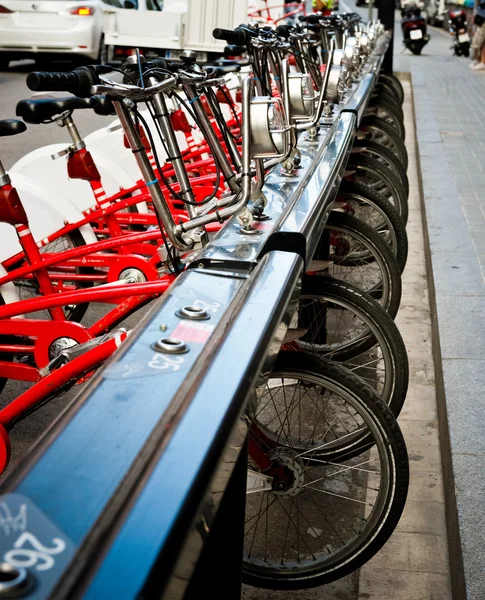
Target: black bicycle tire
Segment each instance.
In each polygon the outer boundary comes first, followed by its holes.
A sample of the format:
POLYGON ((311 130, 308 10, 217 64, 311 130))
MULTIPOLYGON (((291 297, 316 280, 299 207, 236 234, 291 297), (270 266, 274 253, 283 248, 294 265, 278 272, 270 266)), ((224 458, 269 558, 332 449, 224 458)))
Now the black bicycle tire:
MULTIPOLYGON (((383 304, 379 302, 390 316, 394 319, 399 309, 402 290, 401 273, 396 260, 390 249, 382 238, 370 227, 355 217, 340 212, 332 211, 329 216, 325 228, 326 231, 342 231, 347 234, 361 240, 365 240, 366 245, 372 249, 375 257, 377 256, 381 267, 386 270, 382 275, 388 278, 389 296, 388 301, 383 304)), ((377 293, 369 293, 376 301, 383 297, 377 293)), ((324 235, 321 242, 325 242, 324 235)), ((337 280, 340 277, 333 275, 337 280)), ((319 248, 316 252, 320 252, 319 248)))
MULTIPOLYGON (((80 322, 88 310, 90 302, 76 305, 68 315, 67 314, 66 320, 76 322, 80 322)), ((68 233, 60 237, 63 238, 68 238, 71 242, 73 248, 76 248, 86 246, 86 242, 82 234, 79 230, 73 230, 68 233)), ((92 274, 92 267, 78 267, 80 274, 92 274)), ((94 283, 86 283, 83 288, 93 287, 94 283)), ((16 269, 17 265, 13 265, 12 269, 16 269)))
POLYGON ((374 87, 373 93, 377 94, 384 93, 387 97, 391 97, 396 104, 402 109, 403 102, 402 104, 401 99, 398 95, 396 89, 391 86, 388 81, 383 79, 379 78, 374 87))
POLYGON ((372 159, 372 155, 383 162, 395 173, 405 189, 407 198, 409 195, 409 180, 406 172, 396 156, 389 148, 372 140, 355 140, 353 144, 353 148, 362 148, 362 152, 352 152, 351 155, 357 155, 361 154, 366 155, 366 148, 371 156, 372 159))
POLYGON ((375 102, 373 100, 368 106, 367 111, 369 115, 373 115, 384 120, 392 126, 402 140, 405 140, 406 133, 403 118, 395 109, 392 104, 381 98, 377 98, 375 102), (380 113, 375 111, 384 111, 380 113))
POLYGON ((377 525, 372 532, 367 535, 351 558, 347 558, 339 565, 333 564, 327 569, 310 568, 302 569, 297 573, 282 569, 277 575, 267 566, 250 564, 244 555, 242 567, 242 578, 244 583, 261 588, 294 590, 315 587, 332 582, 353 572, 371 559, 383 546, 396 528, 402 514, 406 501, 409 484, 409 465, 406 445, 398 424, 391 411, 373 391, 357 377, 340 365, 307 354, 281 352, 272 373, 290 373, 294 378, 306 375, 320 380, 323 387, 327 381, 331 383, 333 389, 338 388, 345 391, 347 398, 352 397, 354 403, 360 407, 360 414, 366 414, 368 421, 372 420, 382 439, 389 461, 389 477, 390 483, 386 496, 385 510, 381 510, 377 525))
MULTIPOLYGON (((409 212, 408 198, 404 186, 392 170, 380 161, 366 156, 358 155, 351 155, 347 164, 347 170, 351 171, 355 171, 362 174, 366 172, 370 173, 378 177, 380 181, 384 184, 393 200, 392 204, 399 214, 405 225, 407 223, 409 212)), ((384 195, 390 201, 389 197, 385 193, 384 195)))
POLYGON ((372 135, 372 131, 376 131, 385 136, 391 143, 392 150, 398 158, 407 172, 408 165, 408 157, 406 148, 402 139, 397 134, 393 128, 387 123, 378 117, 372 116, 362 118, 357 135, 358 139, 361 135, 366 138, 373 139, 372 135))
POLYGON ((390 246, 396 259, 402 274, 406 264, 408 253, 408 240, 406 228, 403 220, 399 213, 388 199, 365 184, 343 180, 337 194, 337 199, 342 196, 347 197, 347 201, 353 199, 366 202, 370 205, 373 205, 384 214, 388 224, 392 228, 395 241, 394 247, 390 246))
MULTIPOLYGON (((311 298, 328 299, 332 301, 341 301, 352 307, 354 311, 361 319, 365 319, 372 323, 371 325, 386 345, 392 363, 391 368, 393 380, 392 392, 387 399, 383 399, 397 418, 405 402, 409 381, 409 366, 406 348, 398 328, 391 317, 385 311, 382 306, 366 293, 347 283, 330 277, 324 277, 305 275, 302 281, 301 299, 311 298)), ((297 348, 301 343, 305 351, 310 352, 326 359, 341 363, 351 360, 374 347, 378 340, 369 328, 369 334, 348 344, 342 349, 321 351, 304 340, 304 336, 293 345, 297 348)))
POLYGON ((399 117, 402 122, 404 119, 404 113, 403 108, 401 104, 397 99, 393 93, 384 85, 378 82, 375 87, 373 91, 370 102, 373 103, 378 102, 381 100, 391 105, 393 109, 399 117))
POLYGON ((379 75, 379 79, 387 83, 395 91, 396 97, 398 97, 401 103, 403 105, 405 96, 403 87, 401 82, 393 73, 385 72, 381 72, 379 75))

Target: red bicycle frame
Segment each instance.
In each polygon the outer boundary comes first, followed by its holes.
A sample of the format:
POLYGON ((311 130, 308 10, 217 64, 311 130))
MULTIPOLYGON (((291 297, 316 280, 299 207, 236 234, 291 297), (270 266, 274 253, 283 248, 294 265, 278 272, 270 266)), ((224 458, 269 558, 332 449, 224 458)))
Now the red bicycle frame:
POLYGON ((92 347, 87 347, 85 352, 57 368, 51 370, 52 365, 50 351, 55 341, 65 338, 77 343, 80 348, 106 332, 111 331, 114 326, 145 303, 166 291, 173 280, 174 276, 165 279, 141 284, 100 286, 92 289, 40 297, 1 306, 0 321, 0 378, 33 382, 33 386, 19 396, 0 411, 0 472, 7 466, 10 454, 10 443, 5 427, 41 402, 46 400, 71 381, 79 382, 81 377, 91 372, 111 355, 127 337, 127 333, 122 331, 92 347), (17 318, 39 310, 51 310, 72 303, 117 301, 124 298, 120 304, 90 327, 85 327, 78 323, 58 320, 54 328, 51 320, 17 318), (9 355, 13 357, 20 355, 36 365, 6 360, 9 355), (23 343, 16 342, 20 335, 23 343))
POLYGON ((268 0, 263 0, 266 6, 261 9, 258 9, 247 15, 251 18, 255 18, 262 17, 264 12, 266 12, 266 21, 271 24, 275 24, 284 19, 286 19, 299 13, 303 13, 303 15, 307 15, 306 14, 305 2, 293 2, 270 7, 268 5, 268 0), (285 9, 289 7, 295 7, 294 11, 291 11, 276 19, 272 19, 271 15, 270 10, 280 8, 285 9))

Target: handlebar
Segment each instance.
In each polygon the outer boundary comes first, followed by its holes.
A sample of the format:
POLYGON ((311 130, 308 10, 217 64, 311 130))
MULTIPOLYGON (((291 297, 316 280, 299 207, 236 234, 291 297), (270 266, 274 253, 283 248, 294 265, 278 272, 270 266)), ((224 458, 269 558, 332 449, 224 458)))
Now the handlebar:
MULTIPOLYGON (((143 88, 138 86, 104 81, 99 78, 96 71, 106 72, 106 68, 90 67, 81 67, 69 72, 32 72, 27 75, 27 85, 31 91, 52 91, 69 92, 81 98, 87 98, 97 94, 105 94, 112 97, 124 97, 134 99, 145 98, 164 91, 174 86, 177 81, 176 77, 170 76, 155 85, 143 88)), ((166 68, 167 62, 161 59, 152 62, 153 67, 161 67, 166 68)))
POLYGON ((314 24, 314 25, 319 23, 319 17, 315 14, 309 14, 311 15, 300 16, 299 18, 300 22, 305 23, 314 24))
POLYGON ((227 41, 229 44, 233 44, 239 46, 244 46, 250 40, 251 36, 250 32, 246 29, 239 27, 235 28, 237 29, 232 30, 217 28, 213 30, 213 36, 215 39, 227 41))
POLYGON ((124 85, 119 84, 102 82, 93 86, 92 89, 92 94, 105 94, 109 96, 129 98, 134 100, 139 99, 146 98, 165 91, 175 86, 177 82, 177 77, 171 76, 154 85, 143 88, 138 86, 123 84, 124 85))
POLYGON ((247 50, 246 46, 227 45, 224 50, 224 57, 227 58, 235 56, 240 56, 244 54, 247 50))
POLYGON ((292 28, 290 26, 286 25, 278 25, 275 30, 277 35, 285 39, 288 39, 292 28))
POLYGON ((91 87, 100 79, 88 67, 81 67, 67 73, 63 72, 33 72, 29 73, 26 80, 28 88, 33 91, 50 91, 69 92, 79 97, 84 98, 91 96, 91 87))

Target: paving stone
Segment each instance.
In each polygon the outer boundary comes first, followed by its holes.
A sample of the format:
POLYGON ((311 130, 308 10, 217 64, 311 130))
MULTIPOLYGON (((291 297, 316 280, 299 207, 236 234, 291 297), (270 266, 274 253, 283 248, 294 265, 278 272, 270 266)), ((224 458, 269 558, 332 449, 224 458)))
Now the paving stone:
POLYGON ((443 501, 443 478, 441 473, 434 471, 430 472, 426 471, 416 471, 411 472, 408 496, 408 500, 422 501, 427 502, 436 502, 438 503, 443 501))
POLYGON ((402 516, 397 527, 398 531, 409 533, 424 533, 442 536, 446 529, 446 524, 445 503, 429 502, 408 500, 402 516))
POLYGON ((479 600, 483 598, 485 589, 483 580, 485 559, 485 549, 483 541, 483 531, 485 531, 485 512, 483 508, 483 500, 485 496, 485 480, 483 476, 485 455, 471 455, 455 453, 453 457, 453 463, 455 474, 455 485, 460 526, 463 558, 469 600, 479 600))
POLYGON ((435 266, 433 271, 434 275, 435 289, 437 294, 455 295, 459 296, 485 294, 485 284, 481 273, 479 260, 475 254, 468 252, 465 253, 454 250, 449 252, 433 251, 433 258, 435 262, 435 266))
POLYGON ((359 578, 358 573, 354 573, 338 581, 318 588, 292 591, 276 590, 268 590, 244 586, 241 596, 242 600, 356 600, 358 593, 358 586, 359 578))
POLYGON ((423 533, 410 533, 395 531, 384 547, 368 564, 368 569, 390 569, 407 572, 409 579, 414 578, 414 572, 437 573, 448 575, 449 569, 447 551, 446 538, 442 536, 423 533))
MULTIPOLYGON (((453 466, 458 506, 460 536, 462 541, 468 600, 482 600, 485 596, 484 557, 482 532, 485 528, 483 505, 485 494, 485 430, 482 426, 484 409, 482 401, 485 385, 485 305, 483 294, 485 267, 485 127, 483 100, 485 93, 485 77, 468 70, 469 61, 450 56, 449 37, 435 31, 423 61, 396 57, 396 68, 409 68, 412 76, 418 127, 417 136, 422 165, 422 175, 434 280, 437 298, 437 308, 453 466), (425 130, 421 131, 419 125, 424 119, 429 119, 425 130), (440 136, 443 143, 429 141, 440 136), (434 121, 428 117, 434 113, 434 121)), ((410 577, 395 587, 400 591, 405 590, 403 598, 446 598, 446 594, 440 590, 438 582, 427 588, 425 582, 413 589, 406 589, 406 583, 413 585, 415 580, 410 577)), ((411 496, 430 492, 429 474, 412 473, 411 496)), ((401 598, 390 590, 395 576, 389 576, 389 590, 385 586, 369 598, 401 598)))
POLYGON ((412 478, 417 471, 432 471, 441 472, 441 459, 438 435, 437 436, 438 423, 437 418, 429 421, 401 421, 400 426, 408 447, 408 453, 412 478))
POLYGON ((408 391, 406 401, 400 414, 399 418, 399 422, 408 421, 424 421, 428 422, 437 419, 437 409, 436 404, 435 389, 433 384, 423 385, 419 385, 413 382, 408 391))
POLYGON ((360 593, 359 598, 363 600, 451 600, 451 595, 448 575, 429 573, 411 573, 392 570, 370 569, 364 570, 360 578, 360 593))

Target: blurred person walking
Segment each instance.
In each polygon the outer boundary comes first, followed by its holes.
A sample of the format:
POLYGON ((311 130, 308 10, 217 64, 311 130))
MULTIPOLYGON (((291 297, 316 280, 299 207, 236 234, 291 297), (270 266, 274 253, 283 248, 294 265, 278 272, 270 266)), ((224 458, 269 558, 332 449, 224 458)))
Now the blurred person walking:
POLYGON ((476 28, 472 41, 471 47, 473 52, 473 59, 470 68, 477 71, 485 71, 485 1, 482 1, 477 8, 474 15, 474 24, 476 28))

